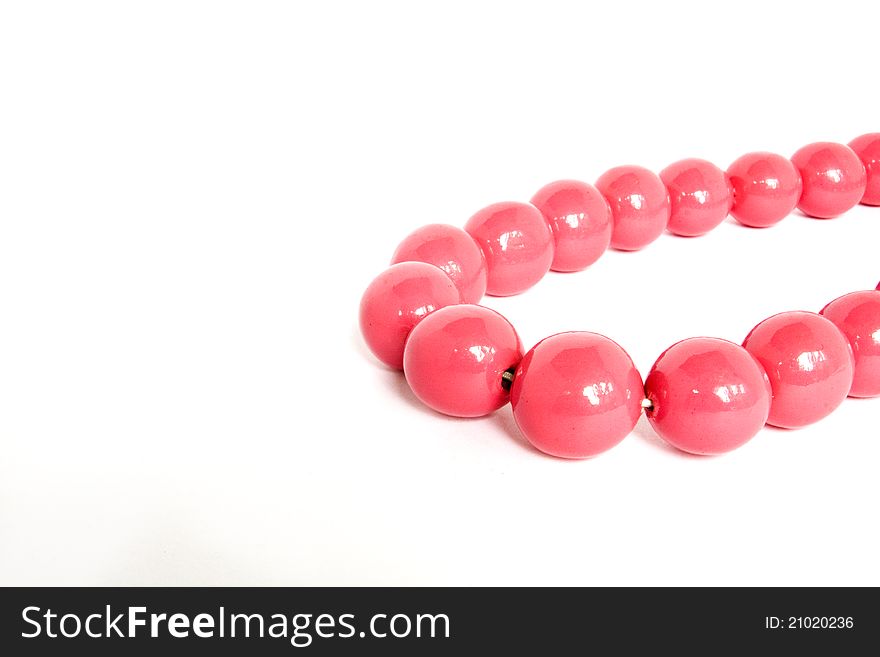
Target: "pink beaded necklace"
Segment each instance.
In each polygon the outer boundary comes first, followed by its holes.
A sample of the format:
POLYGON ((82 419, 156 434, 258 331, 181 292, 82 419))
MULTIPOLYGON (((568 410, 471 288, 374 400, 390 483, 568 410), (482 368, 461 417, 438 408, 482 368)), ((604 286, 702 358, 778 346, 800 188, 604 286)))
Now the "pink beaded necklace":
POLYGON ((880 397, 880 288, 847 294, 829 303, 821 312, 782 312, 757 324, 741 345, 720 338, 698 337, 677 342, 660 355, 644 382, 628 354, 613 340, 591 332, 565 332, 546 337, 524 354, 518 333, 502 315, 478 304, 483 295, 510 296, 534 286, 548 270, 576 272, 594 263, 608 247, 630 251, 641 249, 665 231, 694 237, 712 230, 730 214, 747 227, 768 227, 782 220, 796 207, 809 216, 826 219, 840 215, 857 204, 880 206, 880 133, 870 133, 844 144, 821 142, 803 147, 790 159, 768 152, 749 153, 736 160, 725 172, 707 161, 689 158, 670 165, 658 175, 638 166, 620 166, 607 171, 593 185, 569 179, 548 184, 534 195, 530 203, 506 202, 490 205, 470 217, 463 230, 444 224, 424 225, 405 238, 394 253, 391 266, 369 284, 360 304, 360 325, 366 343, 379 360, 402 371, 416 396, 435 411, 458 417, 483 417, 510 401, 517 426, 536 449, 561 458, 588 458, 611 448, 632 431, 642 411, 663 440, 686 452, 709 455, 731 451, 751 439, 765 423, 784 428, 800 428, 824 418, 849 397, 880 397))

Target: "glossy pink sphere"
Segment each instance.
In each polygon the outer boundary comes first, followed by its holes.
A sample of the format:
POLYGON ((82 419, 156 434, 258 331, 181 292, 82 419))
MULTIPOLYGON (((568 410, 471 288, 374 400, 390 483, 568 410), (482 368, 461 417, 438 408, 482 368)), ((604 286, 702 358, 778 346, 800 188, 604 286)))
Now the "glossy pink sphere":
POLYGON ((848 144, 858 156, 866 168, 866 188, 860 203, 875 206, 880 205, 880 133, 868 133, 853 140, 848 144))
POLYGON ((705 160, 694 158, 689 158, 673 163, 660 172, 660 178, 668 190, 670 202, 670 215, 667 228, 672 233, 687 237, 703 235, 719 225, 727 216, 730 210, 732 199, 732 190, 726 173, 713 164, 705 160))
POLYGON ((753 152, 741 156, 730 165, 727 172, 733 191, 733 199, 730 213, 738 221, 744 225, 757 228, 767 227, 779 222, 795 209, 802 193, 802 182, 799 172, 789 159, 777 154, 765 152, 753 152))
POLYGON ((726 340, 699 336, 676 343, 659 357, 646 379, 646 395, 653 405, 647 416, 657 433, 674 447, 690 453, 705 455, 721 454, 739 447, 756 435, 766 422, 770 411, 772 392, 768 376, 752 355, 742 347, 726 340))
POLYGON ((522 344, 512 325, 500 314, 482 306, 462 304, 441 309, 429 315, 414 328, 407 341, 404 356, 404 370, 406 378, 415 395, 424 403, 438 412, 459 417, 479 417, 490 413, 504 405, 508 399, 508 393, 502 384, 504 372, 518 364, 522 357, 522 344))
POLYGON ((489 206, 479 211, 468 220, 465 229, 477 242, 485 255, 488 267, 487 293, 496 296, 508 296, 518 294, 533 286, 549 271, 554 255, 553 237, 550 228, 538 209, 529 204, 514 202, 501 202, 489 206))
POLYGON ((606 200, 595 187, 586 183, 572 180, 560 180, 542 187, 530 201, 542 214, 553 232, 555 247, 551 269, 562 272, 579 271, 594 263, 609 246, 613 227, 610 208, 606 200))
POLYGON ((835 324, 846 337, 852 348, 854 359, 854 379, 849 394, 854 397, 872 397, 880 395, 880 290, 870 290, 851 293, 834 300, 822 310, 821 314, 835 324))
POLYGON ((537 449, 554 456, 568 458, 585 458, 594 456, 613 447, 631 432, 639 418, 644 391, 641 377, 627 353, 613 341, 601 335, 585 332, 570 332, 553 335, 541 341, 526 354, 516 371, 510 396, 515 421, 524 435, 537 449))
POLYGON ((793 311, 775 315, 758 324, 747 337, 743 345, 758 361, 769 376, 773 395, 768 423, 782 428, 797 428, 811 424, 825 417, 838 407, 848 394, 853 381, 854 369, 852 350, 845 337, 831 321, 817 314, 804 311, 793 311))
POLYGON ((833 218, 849 210, 861 201, 865 192, 867 179, 865 166, 853 150, 846 145, 830 142, 817 142, 800 148, 791 158, 802 178, 803 191, 797 207, 806 214, 818 218, 833 218))
POLYGON ((410 332, 419 321, 438 308, 459 303, 459 292, 448 276, 440 269, 432 265, 419 262, 406 262, 391 266, 372 281, 362 296, 359 315, 361 332, 367 345, 377 358, 392 368, 402 369, 404 345, 410 332))
POLYGON ((443 224, 430 224, 417 229, 408 235, 397 248, 392 258, 392 264, 408 261, 426 262, 444 270, 459 290, 462 303, 478 303, 486 291, 488 270, 483 252, 470 235, 461 229, 454 226, 443 224))
POLYGON ((615 249, 631 251, 643 248, 660 236, 666 228, 669 220, 669 199, 666 187, 657 175, 643 167, 627 165, 613 168, 603 174, 596 182, 596 187, 608 201, 611 208, 614 227, 610 245, 615 249))

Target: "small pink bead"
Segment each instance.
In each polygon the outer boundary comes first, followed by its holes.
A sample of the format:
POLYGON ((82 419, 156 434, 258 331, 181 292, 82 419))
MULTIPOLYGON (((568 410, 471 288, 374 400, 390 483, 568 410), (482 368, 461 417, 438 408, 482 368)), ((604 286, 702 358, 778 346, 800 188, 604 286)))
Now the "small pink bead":
POLYGON ((648 245, 661 235, 666 228, 669 220, 669 197, 665 186, 658 176, 649 170, 638 166, 628 165, 613 168, 603 174, 596 182, 596 187, 605 197, 611 208, 614 227, 611 242, 612 248, 629 251, 638 250, 648 245))
POLYGON ((687 237, 703 235, 719 225, 728 215, 732 200, 732 189, 724 171, 706 160, 691 158, 673 163, 660 172, 660 178, 668 190, 670 202, 670 215, 667 229, 674 234, 687 237))
POLYGON ((422 318, 439 308, 459 303, 459 292, 451 280, 441 269, 429 264, 418 262, 406 262, 391 266, 372 281, 361 298, 359 318, 361 331, 367 345, 377 358, 392 368, 402 369, 404 345, 411 330, 422 318))
POLYGON ((397 248, 392 258, 392 264, 408 261, 425 262, 436 266, 445 271, 459 290, 462 303, 478 303, 485 293, 487 284, 487 266, 482 251, 470 235, 461 229, 454 226, 443 224, 430 224, 417 229, 408 235, 397 248))
POLYGON ((848 144, 858 156, 866 168, 866 188, 860 203, 875 206, 880 205, 880 133, 868 133, 853 140, 848 144))
POLYGON ((646 395, 653 405, 648 414, 649 420, 659 435, 674 447, 690 453, 705 455, 721 454, 739 447, 756 435, 766 422, 770 411, 772 391, 767 375, 752 355, 740 346, 722 339, 701 337, 684 340, 673 345, 658 358, 646 380, 646 395))
POLYGON ((806 214, 818 218, 833 218, 849 210, 861 201, 865 192, 867 179, 865 166, 852 149, 844 144, 828 142, 817 142, 800 148, 791 158, 800 173, 803 183, 803 191, 797 207, 806 214))
POLYGON ((640 415, 644 391, 641 377, 627 353, 613 341, 601 335, 585 332, 570 332, 553 335, 542 340, 526 354, 516 371, 510 398, 516 424, 534 447, 550 455, 567 458, 585 458, 594 456, 613 447, 632 431, 640 415))
POLYGON ((855 365, 853 383, 848 395, 855 397, 872 397, 880 395, 880 293, 877 289, 851 293, 834 300, 821 311, 822 315, 834 323, 846 337, 852 348, 855 365))
POLYGON ((497 296, 508 296, 520 293, 533 286, 548 272, 553 259, 554 251, 553 236, 547 223, 537 208, 529 204, 514 202, 501 202, 489 206, 479 211, 468 220, 465 229, 477 242, 482 249, 488 266, 487 294, 497 296))
POLYGON ((835 410, 846 397, 852 385, 854 372, 852 350, 845 337, 831 321, 817 314, 803 311, 793 311, 775 315, 758 324, 747 337, 743 345, 758 361, 769 376, 773 395, 768 423, 783 428, 799 428, 820 420, 835 410))
POLYGON ((551 269, 562 272, 579 271, 594 263, 609 246, 613 227, 610 208, 607 202, 595 187, 586 183, 572 180, 560 180, 542 187, 530 201, 542 214, 549 225, 554 236, 555 248, 551 269))
POLYGON ((743 155, 733 162, 727 171, 733 191, 732 216, 743 225, 758 228, 768 227, 779 222, 795 209, 802 193, 802 181, 799 173, 790 160, 774 153, 762 152, 754 152, 743 155))
POLYGON ((424 403, 438 412, 459 417, 479 417, 490 413, 504 405, 508 399, 508 391, 502 386, 504 372, 518 364, 522 357, 522 344, 512 325, 500 314, 483 306, 471 305, 457 305, 441 309, 429 315, 414 328, 407 341, 404 356, 404 370, 406 378, 415 395, 424 403))

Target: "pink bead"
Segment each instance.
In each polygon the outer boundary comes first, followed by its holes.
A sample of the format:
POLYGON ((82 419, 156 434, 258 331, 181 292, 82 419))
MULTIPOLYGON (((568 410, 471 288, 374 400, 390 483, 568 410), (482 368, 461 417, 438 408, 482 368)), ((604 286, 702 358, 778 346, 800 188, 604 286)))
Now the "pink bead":
POLYGON ((880 133, 868 133, 853 140, 848 144, 858 156, 866 168, 866 189, 860 203, 875 206, 880 205, 880 133))
POLYGON ((831 321, 817 314, 803 311, 794 311, 775 315, 758 324, 747 337, 743 345, 758 361, 768 374, 773 392, 773 396, 768 423, 782 428, 798 428, 815 422, 827 416, 846 398, 853 381, 853 355, 849 344, 844 336, 831 321))
POLYGON ((854 359, 854 380, 848 395, 855 397, 872 397, 880 395, 880 293, 877 289, 851 293, 834 300, 822 310, 821 314, 835 324, 846 337, 852 348, 854 359))
POLYGON ((758 228, 768 227, 782 220, 796 207, 802 192, 802 181, 799 173, 790 160, 774 153, 762 152, 753 152, 741 156, 730 165, 727 172, 733 191, 732 216, 743 225, 758 228))
POLYGON ((659 237, 666 228, 669 220, 669 197, 665 186, 658 176, 647 169, 637 166, 628 165, 613 168, 603 174, 596 182, 597 189, 605 196, 611 208, 614 226, 610 245, 616 249, 631 251, 641 249, 659 237))
POLYGON ((550 455, 567 458, 585 458, 594 456, 613 447, 632 431, 640 415, 644 391, 641 377, 627 353, 613 341, 601 335, 585 332, 570 332, 553 335, 542 340, 526 354, 516 371, 510 398, 516 424, 534 447, 550 455))
POLYGON ((852 149, 843 144, 828 142, 817 142, 800 148, 791 158, 800 173, 803 183, 803 191, 797 207, 807 215, 819 218, 833 218, 850 209, 860 202, 865 192, 867 179, 865 166, 852 149))
POLYGON ((457 305, 441 309, 428 316, 413 329, 407 342, 404 355, 404 370, 406 378, 415 395, 428 406, 444 414, 460 417, 476 417, 488 414, 499 408, 508 401, 508 393, 502 384, 504 372, 518 364, 522 357, 522 344, 512 325, 500 314, 483 306, 469 305, 457 305))
POLYGON ((579 271, 594 263, 609 246, 613 227, 610 208, 607 202, 595 187, 586 183, 572 180, 560 180, 542 187, 530 201, 542 214, 553 232, 555 247, 551 269, 563 272, 579 271))
POLYGON ((482 249, 488 265, 488 276, 487 293, 496 296, 508 296, 518 294, 533 286, 548 272, 553 259, 554 251, 553 237, 548 225, 539 211, 533 205, 515 202, 501 202, 489 206, 479 211, 468 220, 465 229, 477 242, 482 249))
POLYGON ((673 163, 660 172, 660 178, 668 190, 670 202, 670 215, 667 229, 677 235, 690 237, 705 234, 720 224, 728 215, 732 200, 732 189, 724 171, 706 160, 691 158, 673 163))
POLYGON ((422 318, 439 308, 459 303, 459 292, 451 280, 441 269, 429 264, 417 262, 406 262, 391 266, 374 279, 365 291, 361 300, 359 317, 361 331, 367 345, 377 358, 392 368, 402 369, 404 345, 411 330, 422 318))
POLYGON ((439 267, 448 275, 459 290, 462 303, 478 303, 485 293, 487 284, 487 265, 482 251, 470 235, 461 229, 450 225, 442 224, 430 224, 417 229, 408 235, 397 248, 392 259, 392 264, 408 261, 425 262, 439 267))
POLYGON ((717 338, 699 337, 678 342, 665 351, 657 360, 646 380, 646 395, 653 405, 647 416, 657 433, 674 447, 690 453, 705 455, 721 454, 739 447, 755 436, 767 421, 770 410, 772 393, 768 376, 752 355, 739 345, 717 338))

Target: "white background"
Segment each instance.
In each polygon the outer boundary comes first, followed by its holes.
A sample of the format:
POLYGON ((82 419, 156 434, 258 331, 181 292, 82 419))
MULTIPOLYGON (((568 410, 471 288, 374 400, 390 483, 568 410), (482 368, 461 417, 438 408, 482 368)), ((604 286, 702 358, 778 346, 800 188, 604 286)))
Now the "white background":
MULTIPOLYGON (((407 232, 429 221, 462 224, 480 207, 499 200, 527 200, 540 185, 563 176, 593 181, 610 166, 633 162, 655 169, 690 155, 725 165, 751 149, 789 154, 812 140, 844 141, 879 129, 876 2, 767 3, 703 3, 250 3, 7 3, 0 15, 0 584, 613 584, 880 584, 877 522, 880 400, 848 400, 827 420, 798 432, 766 429, 738 452, 719 458, 688 457, 664 446, 644 421, 619 447, 591 461, 567 462, 539 455, 519 438, 508 407, 487 419, 457 422, 422 408, 399 375, 383 369, 362 344, 356 325, 359 297, 407 232)), ((485 302, 511 319, 528 347, 552 332, 580 329, 606 333, 627 348, 644 374, 660 351, 685 336, 712 335, 740 341, 757 321, 780 310, 818 309, 839 294, 875 286, 880 278, 880 210, 860 206, 835 221, 817 221, 795 213, 774 228, 756 232, 727 221, 705 238, 663 237, 640 253, 609 253, 586 272, 549 275, 525 295, 485 302)))

